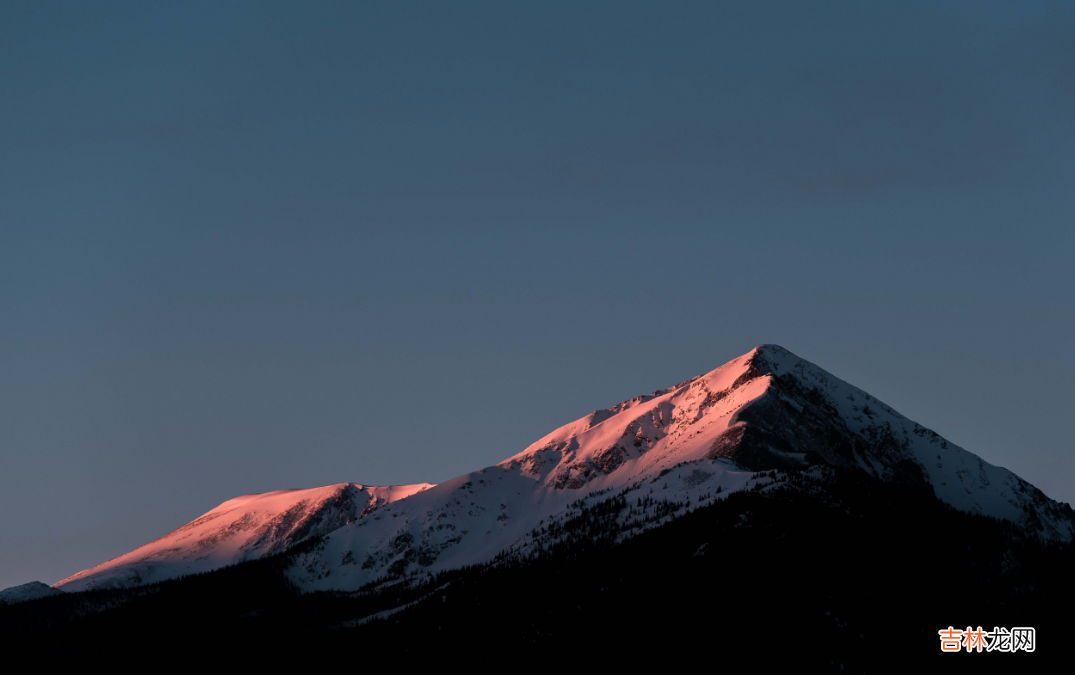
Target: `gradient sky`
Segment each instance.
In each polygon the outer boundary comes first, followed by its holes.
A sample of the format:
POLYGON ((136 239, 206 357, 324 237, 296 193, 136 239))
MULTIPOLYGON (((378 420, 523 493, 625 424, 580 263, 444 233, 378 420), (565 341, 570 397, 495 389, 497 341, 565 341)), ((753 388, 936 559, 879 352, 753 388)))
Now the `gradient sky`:
POLYGON ((37 579, 49 583, 144 544, 238 494, 352 481, 378 485, 440 480, 495 463, 569 420, 711 369, 763 342, 779 343, 1062 501, 1075 502, 1075 458, 1070 424, 1075 347, 1075 9, 1061 2, 741 3, 485 3, 5 2, 0 14, 0 588, 37 579))

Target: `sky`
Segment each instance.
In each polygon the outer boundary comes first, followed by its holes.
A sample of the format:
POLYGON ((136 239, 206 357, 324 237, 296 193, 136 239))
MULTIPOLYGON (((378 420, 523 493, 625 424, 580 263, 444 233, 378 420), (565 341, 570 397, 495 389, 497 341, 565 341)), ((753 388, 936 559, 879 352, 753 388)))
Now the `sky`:
POLYGON ((368 484, 437 482, 496 463, 570 420, 713 369, 760 343, 779 343, 992 463, 1009 468, 1060 501, 1075 502, 1075 456, 1070 425, 1075 350, 1075 8, 1060 2, 635 3, 108 2, 6 2, 0 23, 0 588, 37 579, 50 583, 151 541, 236 495, 353 481, 368 484))

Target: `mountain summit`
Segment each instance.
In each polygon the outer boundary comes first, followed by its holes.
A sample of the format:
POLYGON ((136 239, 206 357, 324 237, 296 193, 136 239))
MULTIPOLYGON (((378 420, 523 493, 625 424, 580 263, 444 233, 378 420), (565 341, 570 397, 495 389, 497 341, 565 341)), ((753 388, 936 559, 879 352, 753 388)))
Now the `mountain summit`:
POLYGON ((796 468, 817 464, 859 469, 877 478, 932 494, 959 510, 1007 519, 1051 538, 1070 540, 1075 533, 1071 512, 1008 470, 990 464, 903 416, 876 398, 776 345, 762 345, 710 372, 651 395, 637 397, 564 426, 498 466, 514 467, 541 479, 548 488, 580 489, 596 480, 599 490, 609 486, 604 477, 638 476, 678 463, 720 458, 731 460, 739 468, 755 472, 796 468))
POLYGON ((776 345, 762 345, 710 372, 593 413, 561 427, 500 464, 436 485, 373 488, 349 483, 310 490, 277 492, 236 498, 151 544, 55 584, 68 590, 147 583, 276 553, 304 540, 318 540, 294 556, 287 575, 306 590, 354 590, 378 578, 451 569, 525 552, 548 536, 549 528, 576 513, 580 499, 617 505, 628 492, 685 508, 744 489, 766 489, 782 471, 849 468, 912 491, 930 494, 958 510, 1009 520, 1047 539, 1070 541, 1075 535, 1075 514, 1011 472, 988 463, 903 416, 872 396, 776 345))

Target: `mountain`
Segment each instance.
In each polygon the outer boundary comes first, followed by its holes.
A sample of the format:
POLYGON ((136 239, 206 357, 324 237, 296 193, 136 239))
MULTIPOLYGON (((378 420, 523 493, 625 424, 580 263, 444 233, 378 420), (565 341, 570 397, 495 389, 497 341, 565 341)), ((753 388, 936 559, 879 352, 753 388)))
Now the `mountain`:
POLYGON ((1009 521, 961 512, 920 491, 881 481, 858 469, 817 466, 770 473, 757 487, 689 506, 652 499, 646 488, 610 498, 583 496, 563 523, 544 526, 548 542, 527 556, 499 556, 491 562, 425 575, 410 575, 354 593, 300 591, 287 577, 296 556, 318 546, 312 538, 287 551, 202 574, 141 586, 68 593, 0 608, 0 632, 14 648, 4 651, 5 666, 26 661, 26 670, 77 664, 156 663, 167 653, 169 666, 232 663, 241 668, 355 668, 356 653, 365 667, 396 667, 409 656, 434 655, 465 667, 500 666, 525 656, 530 662, 618 668, 696 657, 720 666, 730 662, 796 672, 893 672, 936 665, 939 670, 1005 671, 1062 672, 1071 662, 1063 637, 1075 628, 1069 608, 1075 603, 1075 545, 1047 540, 1009 521), (1034 653, 954 655, 938 651, 938 628, 974 626, 1034 626, 1040 639, 1034 653), (623 538, 637 523, 653 523, 672 512, 681 514, 670 522, 623 538))
POLYGON ((225 566, 278 553, 302 541, 327 534, 386 504, 415 494, 429 488, 430 484, 377 487, 346 483, 324 487, 301 490, 284 490, 238 497, 225 502, 191 522, 156 540, 128 553, 71 576, 53 585, 66 591, 139 585, 215 569, 225 566))
POLYGON ((557 543, 584 508, 597 509, 623 540, 733 493, 770 488, 791 471, 850 470, 942 502, 964 512, 1008 520, 1045 541, 1070 542, 1075 534, 1075 514, 1008 470, 994 466, 906 418, 875 398, 776 345, 762 345, 706 374, 590 414, 560 428, 503 462, 437 485, 374 489, 348 483, 324 488, 253 495, 232 500, 160 540, 55 584, 67 590, 135 585, 211 569, 280 552, 300 541, 310 541, 291 557, 287 574, 303 590, 358 590, 378 580, 437 573, 511 556, 529 556, 557 543), (654 505, 639 516, 629 501, 654 505))
POLYGON ((0 592, 0 605, 13 604, 50 596, 62 594, 64 592, 53 588, 48 585, 38 581, 34 581, 24 584, 8 588, 0 592))

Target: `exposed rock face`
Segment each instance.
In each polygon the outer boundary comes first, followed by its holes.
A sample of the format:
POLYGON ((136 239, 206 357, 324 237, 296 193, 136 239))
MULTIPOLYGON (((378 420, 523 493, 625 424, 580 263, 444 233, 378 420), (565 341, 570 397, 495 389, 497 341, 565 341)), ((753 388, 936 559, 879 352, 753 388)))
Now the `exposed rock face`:
POLYGON ((1010 472, 990 465, 952 444, 933 431, 911 421, 878 400, 779 347, 768 344, 755 350, 735 388, 753 380, 767 380, 765 393, 739 412, 736 424, 715 440, 707 456, 729 458, 742 467, 758 471, 821 463, 839 467, 856 467, 880 479, 936 496, 960 509, 1002 516, 1049 537, 1070 539, 1075 532, 1075 516, 1069 507, 1050 500, 1036 488, 1010 472))
MULTIPOLYGON (((738 422, 714 442, 708 456, 730 458, 742 467, 758 471, 796 467, 806 464, 823 463, 840 467, 860 467, 879 478, 932 494, 933 490, 926 473, 916 460, 911 450, 911 439, 905 434, 898 436, 891 419, 876 420, 876 412, 864 402, 862 417, 868 421, 853 430, 833 399, 839 389, 822 370, 799 365, 792 371, 779 374, 765 357, 765 352, 759 351, 752 358, 747 372, 748 378, 738 384, 759 378, 769 378, 765 394, 738 413, 738 422)), ((885 405, 875 401, 875 407, 893 413, 885 405)))

